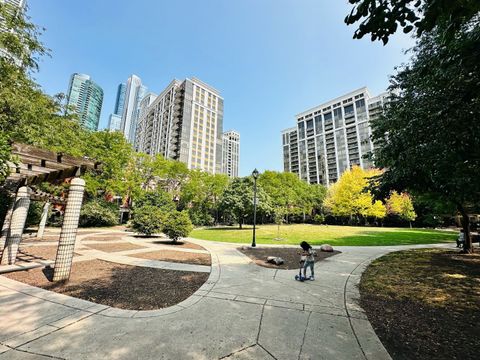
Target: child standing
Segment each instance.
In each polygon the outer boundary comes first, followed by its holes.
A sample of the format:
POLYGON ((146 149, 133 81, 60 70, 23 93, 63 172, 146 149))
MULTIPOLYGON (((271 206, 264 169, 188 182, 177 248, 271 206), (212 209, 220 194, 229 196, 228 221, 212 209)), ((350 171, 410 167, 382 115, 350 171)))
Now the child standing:
POLYGON ((307 272, 307 268, 310 267, 311 274, 310 279, 310 280, 314 280, 314 261, 315 263, 314 255, 314 251, 312 247, 305 241, 301 241, 300 245, 302 249, 301 262, 304 261, 303 266, 304 279, 307 279, 306 272, 307 272))

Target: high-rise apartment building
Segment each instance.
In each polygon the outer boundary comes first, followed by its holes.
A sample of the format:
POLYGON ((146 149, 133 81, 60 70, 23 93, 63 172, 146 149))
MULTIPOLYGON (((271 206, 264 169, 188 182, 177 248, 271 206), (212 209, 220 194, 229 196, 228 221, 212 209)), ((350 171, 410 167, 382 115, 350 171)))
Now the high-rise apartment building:
POLYGON ((103 91, 101 87, 91 80, 89 75, 74 73, 71 78, 67 95, 67 104, 69 107, 73 107, 74 111, 78 114, 80 123, 84 127, 95 132, 98 128, 103 100, 103 91))
POLYGON ((222 140, 223 140, 222 151, 222 173, 226 174, 230 177, 238 177, 239 166, 240 146, 240 135, 236 130, 231 130, 223 133, 222 140))
POLYGON ((364 156, 374 149, 371 139, 370 121, 381 113, 387 92, 373 98, 366 87, 364 87, 301 113, 296 116, 297 126, 282 131, 284 170, 298 174, 300 178, 311 183, 317 183, 328 185, 338 180, 342 173, 354 165, 367 169, 374 165, 364 156))
POLYGON ((199 169, 211 173, 220 173, 222 169, 223 100, 218 91, 196 78, 188 79, 181 81, 173 80, 142 113, 138 122, 135 149, 152 155, 161 154, 166 158, 177 160, 186 163, 189 169, 199 169))
POLYGON ((117 95, 118 105, 115 110, 122 111, 121 131, 123 132, 126 139, 133 144, 135 140, 135 133, 137 125, 140 103, 147 92, 147 87, 143 85, 141 79, 135 75, 131 75, 127 81, 124 88, 120 84, 117 95), (122 95, 122 90, 125 93, 122 95), (121 100, 123 97, 123 103, 121 100))
MULTIPOLYGON (((0 4, 6 4, 11 6, 6 10, 12 15, 19 11, 20 12, 24 12, 26 5, 26 0, 0 0, 0 4)), ((21 65, 21 61, 17 58, 13 56, 0 45, 0 56, 13 59, 17 65, 21 65)), ((16 29, 8 29, 4 19, 0 16, 0 32, 14 32, 16 29)))

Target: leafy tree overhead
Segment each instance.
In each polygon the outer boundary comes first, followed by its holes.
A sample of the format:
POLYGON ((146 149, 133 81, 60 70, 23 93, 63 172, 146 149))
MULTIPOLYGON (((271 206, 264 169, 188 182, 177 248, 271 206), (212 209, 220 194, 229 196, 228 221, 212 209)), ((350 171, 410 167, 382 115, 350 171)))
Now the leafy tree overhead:
POLYGON ((480 202, 480 121, 480 53, 480 22, 478 18, 457 33, 454 39, 445 46, 441 29, 425 35, 414 49, 411 63, 402 67, 392 79, 390 89, 392 95, 385 108, 384 116, 372 122, 373 138, 377 145, 374 152, 376 164, 387 170, 380 176, 376 192, 382 197, 392 189, 416 193, 425 194, 442 201, 455 204, 462 217, 466 238, 464 251, 471 252, 471 245, 469 231, 469 210, 480 202))
POLYGON ((386 45, 390 36, 396 32, 400 26, 405 34, 415 30, 417 38, 424 33, 431 31, 438 26, 445 28, 446 39, 453 39, 454 33, 480 13, 480 1, 476 0, 349 0, 350 4, 354 5, 350 13, 345 19, 346 25, 360 23, 353 37, 359 39, 370 33, 372 41, 380 40, 386 45))
POLYGON ((360 222, 361 219, 365 219, 370 217, 377 218, 382 218, 386 216, 386 211, 385 207, 381 201, 373 199, 373 196, 367 188, 369 184, 369 179, 379 174, 379 170, 364 170, 356 166, 349 170, 345 171, 337 182, 330 186, 324 204, 326 208, 330 211, 332 215, 342 217, 348 217, 351 221, 360 222))

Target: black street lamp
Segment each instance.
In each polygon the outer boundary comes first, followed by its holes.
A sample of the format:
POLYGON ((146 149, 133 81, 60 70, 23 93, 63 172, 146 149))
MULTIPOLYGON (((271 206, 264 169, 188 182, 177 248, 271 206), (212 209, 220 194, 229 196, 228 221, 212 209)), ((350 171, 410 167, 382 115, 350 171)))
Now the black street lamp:
POLYGON ((253 228, 253 232, 252 247, 256 247, 256 218, 257 198, 257 187, 256 183, 259 173, 256 167, 252 173, 252 176, 254 180, 254 199, 253 197, 254 209, 253 228))

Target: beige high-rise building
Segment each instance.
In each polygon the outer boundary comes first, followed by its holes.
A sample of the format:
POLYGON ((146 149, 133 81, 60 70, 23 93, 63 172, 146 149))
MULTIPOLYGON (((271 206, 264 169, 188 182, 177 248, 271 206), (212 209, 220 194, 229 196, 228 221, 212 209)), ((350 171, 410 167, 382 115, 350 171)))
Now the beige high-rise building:
POLYGON ((145 103, 141 110, 136 130, 135 147, 138 151, 144 152, 152 155, 161 153, 165 158, 177 160, 187 164, 189 169, 199 169, 213 174, 222 172, 222 143, 223 121, 223 99, 217 90, 196 78, 182 80, 184 81, 173 80, 155 99, 145 110, 145 103))
POLYGON ((344 171, 356 165, 365 169, 373 167, 373 163, 366 157, 373 149, 373 143, 371 139, 371 132, 370 121, 379 116, 382 112, 388 93, 383 93, 375 97, 371 96, 368 89, 364 87, 305 111, 296 116, 296 126, 282 131, 284 171, 296 173, 302 179, 311 183, 317 183, 329 185, 337 181, 344 171))
POLYGON ((239 166, 240 146, 240 134, 234 130, 223 132, 222 164, 222 172, 230 177, 238 177, 239 166))

